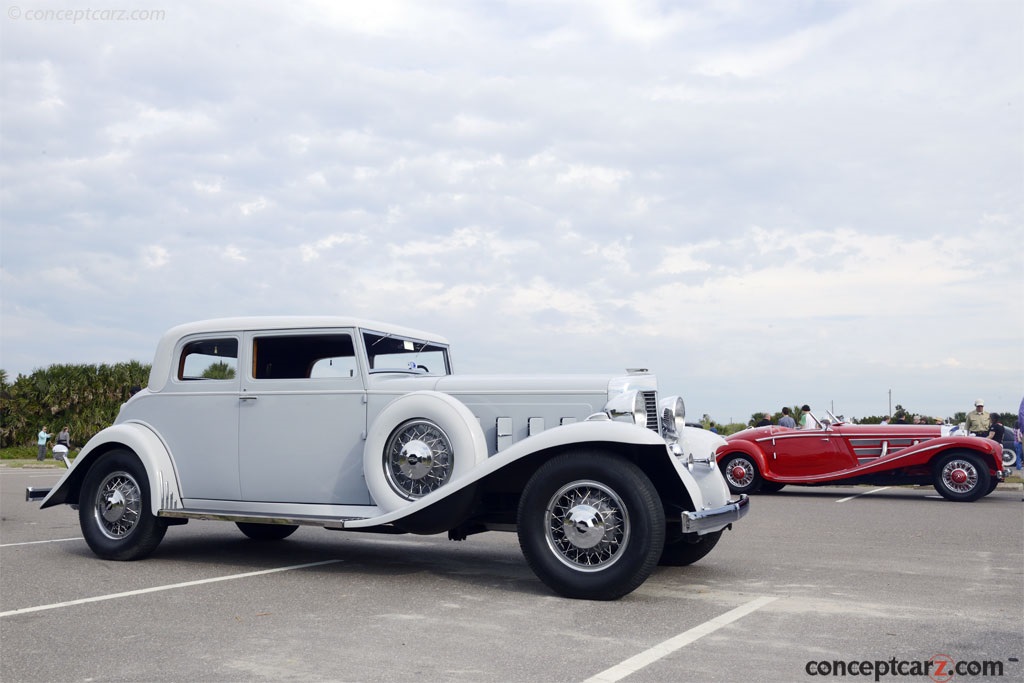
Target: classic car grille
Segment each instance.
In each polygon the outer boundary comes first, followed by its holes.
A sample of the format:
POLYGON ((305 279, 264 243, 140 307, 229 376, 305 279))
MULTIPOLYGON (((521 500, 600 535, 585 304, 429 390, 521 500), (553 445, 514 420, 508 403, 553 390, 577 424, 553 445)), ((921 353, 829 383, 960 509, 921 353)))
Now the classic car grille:
POLYGON ((641 393, 644 398, 647 420, 646 427, 660 434, 658 420, 658 404, 656 391, 646 391, 641 393))

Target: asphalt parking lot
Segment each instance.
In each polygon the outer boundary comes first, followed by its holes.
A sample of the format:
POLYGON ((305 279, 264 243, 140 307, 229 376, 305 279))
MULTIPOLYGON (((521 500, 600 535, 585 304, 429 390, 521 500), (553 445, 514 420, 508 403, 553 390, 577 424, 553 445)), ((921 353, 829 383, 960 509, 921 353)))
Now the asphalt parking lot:
POLYGON ((5 681, 601 681, 723 681, 1024 680, 1024 509, 1020 484, 1004 486, 977 503, 959 504, 940 499, 932 488, 788 488, 779 494, 754 497, 751 511, 704 560, 688 568, 661 568, 633 594, 611 603, 566 600, 550 593, 527 568, 513 533, 487 533, 454 543, 443 537, 363 535, 303 527, 286 541, 263 544, 246 539, 231 523, 195 522, 171 528, 153 557, 127 564, 96 559, 81 538, 76 512, 67 507, 45 510, 24 501, 24 486, 52 486, 60 470, 0 468, 0 680, 5 681), (931 661, 932 675, 910 675, 912 664, 931 661), (877 661, 909 673, 879 675, 877 661), (958 664, 962 674, 950 679, 934 676, 958 664), (834 676, 836 662, 857 668, 834 676))

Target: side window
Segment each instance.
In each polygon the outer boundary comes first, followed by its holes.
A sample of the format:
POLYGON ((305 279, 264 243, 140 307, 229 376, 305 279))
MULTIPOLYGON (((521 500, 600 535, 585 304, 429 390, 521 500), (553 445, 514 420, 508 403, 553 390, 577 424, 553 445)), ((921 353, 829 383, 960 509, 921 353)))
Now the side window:
POLYGON ((354 347, 351 336, 347 334, 307 334, 303 335, 258 336, 253 339, 253 379, 284 379, 350 377, 356 376, 357 370, 354 347))
POLYGON ((185 344, 179 362, 177 376, 178 380, 226 380, 235 379, 237 372, 238 342, 233 338, 221 338, 196 341, 185 344))
POLYGON ((450 373, 447 347, 432 343, 372 332, 364 331, 363 337, 367 350, 370 372, 406 372, 442 376, 450 373))

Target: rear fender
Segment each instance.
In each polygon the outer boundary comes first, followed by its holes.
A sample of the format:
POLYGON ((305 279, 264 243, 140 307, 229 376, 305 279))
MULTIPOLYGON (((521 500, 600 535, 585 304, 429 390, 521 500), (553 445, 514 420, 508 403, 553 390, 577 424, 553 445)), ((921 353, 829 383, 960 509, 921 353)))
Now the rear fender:
POLYGON ((62 504, 75 505, 79 504, 79 493, 87 472, 103 454, 116 449, 126 449, 132 451, 142 462, 148 477, 152 512, 156 514, 162 509, 182 508, 179 480, 170 455, 164 443, 154 431, 142 422, 126 422, 109 427, 96 434, 85 446, 75 459, 70 468, 43 500, 40 507, 45 508, 62 504))

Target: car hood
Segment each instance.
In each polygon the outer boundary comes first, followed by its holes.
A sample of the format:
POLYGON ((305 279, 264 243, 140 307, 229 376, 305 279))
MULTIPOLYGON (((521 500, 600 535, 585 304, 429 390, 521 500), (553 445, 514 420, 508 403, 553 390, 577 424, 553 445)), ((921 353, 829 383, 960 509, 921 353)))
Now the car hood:
POLYGON ((450 394, 467 393, 491 394, 518 393, 596 394, 607 395, 610 383, 616 380, 636 378, 636 389, 647 388, 652 376, 644 375, 625 377, 610 375, 453 375, 438 377, 382 373, 370 375, 370 387, 377 390, 403 392, 421 390, 432 390, 450 394), (646 382, 641 382, 640 378, 646 378, 646 382))

